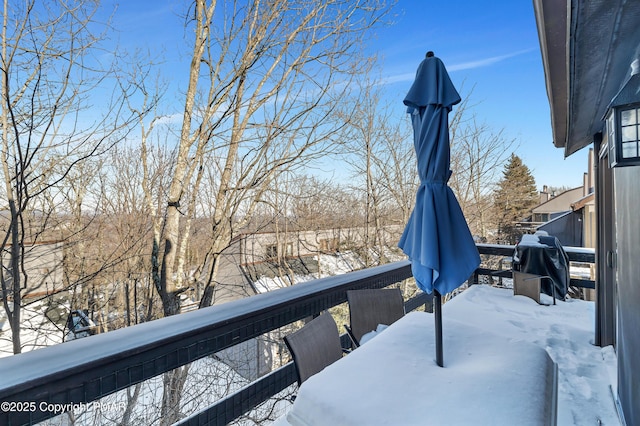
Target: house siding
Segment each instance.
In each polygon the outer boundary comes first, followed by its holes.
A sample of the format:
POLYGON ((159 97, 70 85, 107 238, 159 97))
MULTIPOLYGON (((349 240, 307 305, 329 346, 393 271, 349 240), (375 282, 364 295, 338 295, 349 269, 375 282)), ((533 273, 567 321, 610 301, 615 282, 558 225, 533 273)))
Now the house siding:
POLYGON ((640 192, 638 185, 640 178, 640 167, 624 167, 614 169, 615 211, 615 219, 617 254, 616 266, 617 276, 617 325, 618 385, 618 392, 627 425, 640 425, 640 340, 637 333, 640 328, 640 263, 638 259, 640 248, 640 192))
MULTIPOLYGON (((63 242, 53 242, 51 243, 45 243, 29 244, 25 245, 24 254, 24 269, 26 276, 21 276, 21 296, 26 298, 47 295, 63 290, 63 242)), ((7 245, 0 255, 0 260, 3 268, 9 268, 10 250, 10 245, 7 245)))

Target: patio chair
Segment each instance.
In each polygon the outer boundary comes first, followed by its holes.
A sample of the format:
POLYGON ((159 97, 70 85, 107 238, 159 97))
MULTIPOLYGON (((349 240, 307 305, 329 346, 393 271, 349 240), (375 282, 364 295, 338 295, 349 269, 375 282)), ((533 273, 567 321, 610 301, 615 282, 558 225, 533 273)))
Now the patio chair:
MULTIPOLYGON (((548 276, 542 276, 534 274, 520 272, 513 270, 513 285, 514 295, 522 295, 531 298, 539 304, 541 304, 540 297, 543 279, 552 279, 548 276)), ((553 294, 553 305, 556 304, 555 294, 553 294)))
POLYGON ((324 313, 307 323, 300 329, 284 337, 284 340, 292 356, 298 376, 298 384, 300 385, 310 377, 324 369, 327 366, 340 359, 343 353, 337 326, 334 320, 330 314, 324 313))
POLYGON ((347 291, 347 296, 350 312, 350 326, 345 327, 355 347, 359 347, 363 336, 367 333, 375 330, 379 324, 390 325, 405 314, 404 307, 404 302, 400 288, 394 288, 392 289, 373 289, 353 290, 347 291))

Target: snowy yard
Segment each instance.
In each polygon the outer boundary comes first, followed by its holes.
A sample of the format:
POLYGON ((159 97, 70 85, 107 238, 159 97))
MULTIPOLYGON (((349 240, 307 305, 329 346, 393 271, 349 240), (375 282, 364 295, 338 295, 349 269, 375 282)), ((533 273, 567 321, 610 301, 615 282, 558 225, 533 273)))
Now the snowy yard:
MULTIPOLYGON (((21 328, 22 351, 25 352, 57 344, 62 343, 64 335, 64 322, 68 313, 68 309, 55 310, 56 317, 53 319, 53 312, 48 307, 45 301, 37 301, 26 306, 22 309, 21 328)), ((13 355, 13 349, 11 337, 11 329, 4 310, 0 308, 0 357, 4 357, 13 355)))

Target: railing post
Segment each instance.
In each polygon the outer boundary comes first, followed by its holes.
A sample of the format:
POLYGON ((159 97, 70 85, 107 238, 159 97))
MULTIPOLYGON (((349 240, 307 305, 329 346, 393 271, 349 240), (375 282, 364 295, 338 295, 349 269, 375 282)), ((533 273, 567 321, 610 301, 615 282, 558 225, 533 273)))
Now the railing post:
POLYGON ((479 283, 479 275, 477 270, 468 278, 467 283, 468 287, 470 287, 475 284, 479 283))

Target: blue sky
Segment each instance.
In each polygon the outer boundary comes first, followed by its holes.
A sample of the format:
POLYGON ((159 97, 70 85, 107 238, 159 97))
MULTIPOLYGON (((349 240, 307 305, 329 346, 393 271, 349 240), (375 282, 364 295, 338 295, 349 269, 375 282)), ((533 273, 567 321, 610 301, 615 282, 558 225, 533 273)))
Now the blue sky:
MULTIPOLYGON (((399 111, 404 111, 402 101, 413 80, 416 68, 428 50, 433 50, 444 62, 455 85, 464 97, 473 88, 470 100, 478 121, 487 123, 494 131, 503 130, 506 138, 515 139, 515 151, 532 171, 539 189, 544 185, 573 187, 581 185, 583 173, 587 171, 587 149, 582 150, 565 160, 563 150, 553 147, 550 116, 532 1, 496 0, 489 1, 471 0, 398 0, 391 17, 395 24, 378 29, 368 48, 371 53, 377 53, 382 60, 382 77, 387 80, 387 99, 392 105, 397 102, 399 111)), ((114 26, 121 31, 118 36, 120 45, 130 51, 138 47, 147 47, 162 57, 167 67, 174 70, 173 75, 186 77, 190 49, 183 30, 181 14, 187 1, 156 0, 121 2, 114 16, 114 26)))
POLYGON ((583 173, 587 171, 587 148, 565 159, 563 149, 555 148, 552 142, 551 121, 532 1, 495 0, 491 1, 465 0, 434 1, 430 0, 399 0, 396 7, 396 25, 379 30, 375 45, 384 60, 383 75, 395 83, 389 86, 391 96, 400 104, 413 79, 417 66, 428 50, 433 50, 444 62, 454 83, 464 97, 473 86, 470 102, 475 105, 475 113, 479 121, 488 123, 495 130, 504 129, 506 136, 516 140, 516 153, 532 171, 540 190, 542 185, 575 187, 582 185, 583 173))

